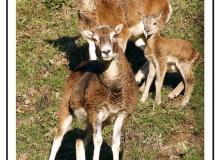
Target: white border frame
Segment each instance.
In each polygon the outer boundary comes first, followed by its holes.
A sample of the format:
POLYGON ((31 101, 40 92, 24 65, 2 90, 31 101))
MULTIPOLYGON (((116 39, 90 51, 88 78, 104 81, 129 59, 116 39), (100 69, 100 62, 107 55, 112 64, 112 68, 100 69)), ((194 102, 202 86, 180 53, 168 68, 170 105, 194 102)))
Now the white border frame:
MULTIPOLYGON (((8 125, 9 129, 9 137, 8 142, 9 148, 9 152, 8 156, 10 160, 16 159, 16 19, 16 0, 8 0, 9 12, 9 18, 8 16, 9 23, 8 27, 9 33, 9 47, 8 45, 9 53, 8 55, 9 59, 9 84, 8 88, 9 94, 9 111, 9 121, 8 125)), ((212 1, 208 0, 205 0, 205 159, 207 160, 212 159, 212 113, 212 78, 211 80, 212 74, 212 14, 212 1)), ((4 143, 6 141, 5 136, 6 119, 5 110, 5 98, 6 100, 5 91, 6 85, 5 78, 5 65, 6 67, 5 56, 6 50, 5 48, 6 44, 5 40, 6 32, 5 24, 6 20, 5 12, 6 14, 5 1, 6 0, 2 0, 0 7, 0 15, 1 21, 5 25, 0 25, 0 36, 1 40, 0 43, 1 51, 0 57, 1 73, 4 77, 1 77, 0 89, 1 105, 2 105, 0 114, 0 118, 1 128, 5 128, 0 131, 0 142, 1 147, 0 152, 0 159, 4 160, 6 157, 5 155, 6 151, 4 143)), ((216 142, 220 142, 220 137, 215 136, 216 142)), ((219 64, 216 60, 216 68, 220 68, 219 64)), ((216 120, 220 117, 215 113, 216 117, 215 122, 219 122, 216 120)), ((214 143, 216 144, 216 148, 220 148, 220 144, 214 143)), ((219 113, 220 107, 214 109, 219 113)), ((215 58, 220 58, 218 53, 215 58)), ((216 1, 216 5, 220 3, 220 1, 216 1)), ((220 85, 216 83, 216 87, 220 87, 220 85)), ((216 42, 219 42, 216 35, 216 42)), ((220 15, 220 13, 216 13, 215 15, 220 15)), ((216 31, 217 35, 220 32, 216 31)), ((220 26, 216 27, 214 28, 220 28, 220 26)), ((215 10, 219 12, 220 10, 215 10)))
POLYGON ((8 84, 9 82, 8 91, 9 95, 8 100, 8 120, 8 130, 9 134, 8 143, 8 158, 9 160, 13 160, 16 159, 16 0, 8 0, 8 12, 9 10, 8 17, 8 39, 9 43, 8 50, 8 60, 9 58, 8 67, 8 84))
POLYGON ((0 134, 0 159, 2 159, 2 160, 6 159, 6 119, 6 1, 4 0, 0 2, 0 18, 1 22, 5 22, 4 23, 0 25, 0 50, 1 48, 0 57, 0 74, 3 75, 0 79, 0 99, 1 104, 0 121, 0 125, 1 129, 0 134))
POLYGON ((212 15, 212 1, 208 0, 205 0, 205 5, 204 3, 205 11, 205 35, 204 39, 205 43, 204 57, 205 67, 204 66, 205 74, 204 85, 205 91, 204 96, 205 94, 205 111, 204 109, 205 115, 205 138, 204 144, 205 146, 205 160, 209 160, 212 159, 212 153, 213 149, 212 144, 212 128, 213 130, 212 123, 212 99, 213 95, 212 94, 212 69, 212 43, 213 45, 212 36, 212 20, 213 22, 212 15))
POLYGON ((215 103, 215 111, 214 115, 215 119, 215 158, 216 160, 220 159, 220 155, 218 153, 220 146, 220 125, 217 123, 220 122, 220 101, 219 94, 217 94, 217 92, 220 88, 220 77, 219 72, 220 66, 219 59, 220 61, 220 56, 219 52, 220 52, 219 46, 220 38, 220 32, 219 27, 220 29, 220 22, 219 20, 220 10, 217 8, 220 7, 220 1, 218 0, 215 1, 215 7, 214 5, 215 11, 215 47, 214 49, 215 53, 214 61, 215 67, 215 103))

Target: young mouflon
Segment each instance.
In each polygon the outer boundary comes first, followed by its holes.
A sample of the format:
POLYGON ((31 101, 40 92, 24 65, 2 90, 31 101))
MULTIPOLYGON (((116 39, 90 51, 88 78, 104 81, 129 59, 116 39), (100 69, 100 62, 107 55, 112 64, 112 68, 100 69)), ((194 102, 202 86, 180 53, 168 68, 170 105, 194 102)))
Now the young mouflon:
MULTIPOLYGON (((184 96, 181 105, 184 106, 188 103, 193 89, 194 80, 192 68, 193 63, 199 58, 199 54, 193 47, 191 43, 185 40, 180 39, 176 39, 166 38, 160 35, 160 31, 157 26, 157 22, 158 18, 155 16, 145 16, 143 20, 144 28, 144 33, 147 37, 147 45, 144 52, 146 57, 149 61, 149 71, 146 82, 145 88, 140 101, 144 102, 148 97, 149 90, 155 76, 156 76, 155 87, 156 85, 156 95, 155 99, 157 104, 161 104, 161 89, 163 82, 166 71, 167 73, 168 66, 175 66, 181 74, 183 78, 184 82, 180 82, 178 86, 169 95, 170 98, 174 98, 179 95, 185 86, 184 96)), ((139 78, 140 81, 140 75, 139 78)))
POLYGON ((102 130, 105 124, 113 123, 113 139, 112 144, 113 160, 119 160, 120 141, 121 129, 126 118, 134 112, 137 104, 137 87, 132 70, 127 60, 123 51, 118 44, 118 37, 121 32, 123 25, 117 25, 116 27, 102 26, 97 27, 93 32, 88 30, 81 31, 82 36, 89 40, 94 41, 98 60, 94 61, 91 61, 72 72, 66 82, 63 100, 58 115, 59 120, 58 121, 57 131, 53 143, 50 156, 50 160, 54 160, 57 152, 61 144, 64 135, 70 128, 74 116, 85 121, 87 125, 86 131, 86 135, 84 139, 78 139, 76 142, 76 154, 77 160, 85 160, 85 149, 90 139, 93 139, 94 147, 93 160, 98 160, 99 156, 100 148, 102 144, 102 130))

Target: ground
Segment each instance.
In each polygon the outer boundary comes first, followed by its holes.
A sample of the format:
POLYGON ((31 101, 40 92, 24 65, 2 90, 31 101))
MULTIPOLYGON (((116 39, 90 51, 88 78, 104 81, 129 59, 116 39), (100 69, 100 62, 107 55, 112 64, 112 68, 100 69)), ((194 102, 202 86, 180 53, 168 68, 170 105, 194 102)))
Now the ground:
MULTIPOLYGON (((17 86, 17 105, 16 107, 17 119, 16 123, 17 127, 17 159, 22 160, 44 160, 48 159, 51 145, 54 135, 54 131, 57 121, 56 113, 61 102, 64 89, 65 80, 70 73, 69 69, 73 68, 84 59, 88 58, 87 50, 87 46, 79 36, 77 28, 77 20, 76 8, 74 4, 74 0, 17 0, 17 52, 16 56, 17 60, 16 68, 17 86)), ((171 101, 167 96, 180 79, 180 76, 174 75, 167 75, 162 91, 162 104, 158 107, 154 101, 152 91, 148 100, 144 103, 139 102, 136 111, 127 122, 123 129, 123 133, 121 149, 121 159, 132 160, 165 160, 169 159, 198 160, 204 159, 204 65, 203 61, 204 49, 204 23, 204 0, 172 0, 173 13, 169 22, 163 32, 163 36, 182 38, 191 41, 196 49, 200 52, 201 58, 194 67, 195 83, 194 90, 189 104, 183 108, 179 106, 182 96, 171 101)), ((79 121, 74 121, 72 130, 66 135, 62 146, 58 154, 58 159, 73 159, 75 156, 74 145, 74 141, 77 136, 84 132, 78 128, 83 126, 79 121)), ((133 44, 129 44, 126 54, 135 72, 144 63, 143 54, 139 50, 134 48, 133 44)), ((100 159, 105 160, 111 159, 112 155, 110 147, 112 128, 108 127, 104 129, 103 137, 105 141, 102 147, 100 159)), ((91 159, 92 155, 92 142, 87 149, 87 159, 91 159)))

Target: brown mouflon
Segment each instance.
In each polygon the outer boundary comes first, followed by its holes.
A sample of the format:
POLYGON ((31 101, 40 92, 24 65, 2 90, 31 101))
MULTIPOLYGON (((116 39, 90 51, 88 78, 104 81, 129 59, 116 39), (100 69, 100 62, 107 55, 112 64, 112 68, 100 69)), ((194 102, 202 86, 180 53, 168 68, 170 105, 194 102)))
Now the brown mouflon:
POLYGON ((50 156, 50 160, 54 160, 57 152, 61 144, 64 134, 70 129, 72 120, 72 111, 76 117, 85 121, 87 125, 86 132, 87 134, 84 140, 78 139, 76 142, 76 148, 77 160, 85 160, 85 148, 91 138, 93 137, 94 149, 93 160, 98 160, 101 145, 103 140, 102 137, 102 128, 107 124, 114 123, 113 130, 113 140, 112 144, 113 158, 115 160, 119 160, 120 137, 122 125, 126 118, 134 112, 137 104, 137 88, 133 73, 122 49, 118 44, 118 37, 124 25, 118 25, 114 28, 107 26, 100 26, 93 31, 86 30, 82 31, 82 35, 95 43, 98 60, 89 62, 85 65, 72 72, 67 80, 65 88, 63 101, 58 114, 59 121, 58 122, 57 131, 54 139, 50 156))

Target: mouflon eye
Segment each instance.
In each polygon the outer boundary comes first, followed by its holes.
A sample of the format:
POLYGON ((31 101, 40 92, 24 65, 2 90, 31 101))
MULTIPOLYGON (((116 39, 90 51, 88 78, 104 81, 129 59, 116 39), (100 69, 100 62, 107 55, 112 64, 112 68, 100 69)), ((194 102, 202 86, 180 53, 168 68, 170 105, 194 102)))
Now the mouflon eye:
POLYGON ((155 25, 156 25, 156 21, 155 23, 152 24, 155 25))

